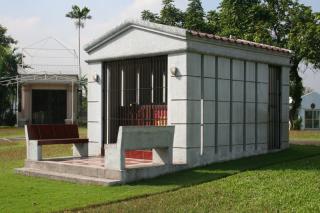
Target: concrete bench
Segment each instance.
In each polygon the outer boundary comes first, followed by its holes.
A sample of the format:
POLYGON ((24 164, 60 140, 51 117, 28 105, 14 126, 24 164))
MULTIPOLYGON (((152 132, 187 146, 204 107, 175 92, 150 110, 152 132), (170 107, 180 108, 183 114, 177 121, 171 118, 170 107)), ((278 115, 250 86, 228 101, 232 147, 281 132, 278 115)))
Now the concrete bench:
POLYGON ((120 126, 118 134, 117 143, 115 144, 105 144, 105 167, 109 170, 114 170, 121 171, 125 170, 125 151, 134 150, 143 150, 152 149, 153 152, 152 155, 153 156, 152 161, 155 164, 172 164, 172 151, 174 132, 174 126, 120 126))
POLYGON ((60 125, 25 125, 25 131, 27 146, 27 159, 37 161, 42 159, 42 146, 46 145, 63 144, 73 144, 73 157, 84 157, 88 156, 88 139, 79 139, 78 126, 72 124, 66 125, 62 124, 60 125))

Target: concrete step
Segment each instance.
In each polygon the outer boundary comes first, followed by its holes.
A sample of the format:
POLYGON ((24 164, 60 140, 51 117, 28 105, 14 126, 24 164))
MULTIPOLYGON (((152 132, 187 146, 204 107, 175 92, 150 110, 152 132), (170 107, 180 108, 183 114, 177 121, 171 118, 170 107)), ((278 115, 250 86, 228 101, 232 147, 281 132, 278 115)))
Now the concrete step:
POLYGON ((62 173, 42 170, 29 168, 17 168, 19 169, 15 169, 16 173, 21 174, 28 176, 32 176, 49 178, 50 179, 59 180, 77 183, 87 184, 102 185, 107 186, 112 185, 121 184, 121 182, 122 181, 113 179, 99 178, 86 176, 67 173, 62 173))
POLYGON ((67 164, 57 161, 34 161, 26 160, 24 169, 25 168, 29 169, 42 171, 47 172, 60 173, 74 175, 78 175, 87 177, 98 178, 107 179, 120 180, 122 176, 121 172, 120 171, 108 170, 102 167, 95 167, 90 165, 86 166, 67 164))

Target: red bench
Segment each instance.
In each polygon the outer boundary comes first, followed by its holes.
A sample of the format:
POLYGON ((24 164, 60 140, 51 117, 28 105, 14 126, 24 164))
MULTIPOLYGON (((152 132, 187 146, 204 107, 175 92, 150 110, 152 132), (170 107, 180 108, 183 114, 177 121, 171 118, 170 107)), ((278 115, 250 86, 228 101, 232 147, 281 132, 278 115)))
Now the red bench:
POLYGON ((88 155, 88 139, 79 138, 78 126, 73 124, 64 125, 63 123, 58 125, 27 125, 25 126, 27 146, 27 158, 31 160, 40 160, 42 156, 41 155, 41 148, 43 145, 66 144, 74 144, 74 156, 79 158, 79 156, 83 157, 88 155))

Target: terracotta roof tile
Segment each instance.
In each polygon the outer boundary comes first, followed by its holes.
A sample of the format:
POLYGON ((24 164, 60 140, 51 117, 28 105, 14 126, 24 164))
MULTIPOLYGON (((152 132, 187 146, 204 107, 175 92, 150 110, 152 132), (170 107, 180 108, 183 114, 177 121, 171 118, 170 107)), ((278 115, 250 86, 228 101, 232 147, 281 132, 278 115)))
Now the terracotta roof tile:
POLYGON ((244 45, 250 46, 263 49, 285 53, 289 53, 288 54, 292 53, 291 50, 274 46, 263 44, 245 40, 239 39, 230 38, 218 36, 217 35, 200 32, 190 30, 186 31, 193 36, 203 38, 213 39, 216 40, 220 40, 224 42, 234 43, 244 45))

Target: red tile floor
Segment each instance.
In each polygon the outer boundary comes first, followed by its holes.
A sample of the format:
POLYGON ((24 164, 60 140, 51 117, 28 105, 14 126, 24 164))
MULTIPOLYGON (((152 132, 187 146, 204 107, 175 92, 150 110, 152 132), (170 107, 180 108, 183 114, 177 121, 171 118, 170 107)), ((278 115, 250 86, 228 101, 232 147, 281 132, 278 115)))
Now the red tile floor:
MULTIPOLYGON (((59 161, 59 163, 77 165, 81 166, 100 167, 104 167, 104 157, 91 157, 87 158, 81 158, 83 159, 77 158, 67 159, 59 161)), ((145 166, 149 166, 152 165, 152 160, 142 159, 130 158, 126 158, 125 160, 126 166, 127 168, 141 166, 141 167, 145 166)))

